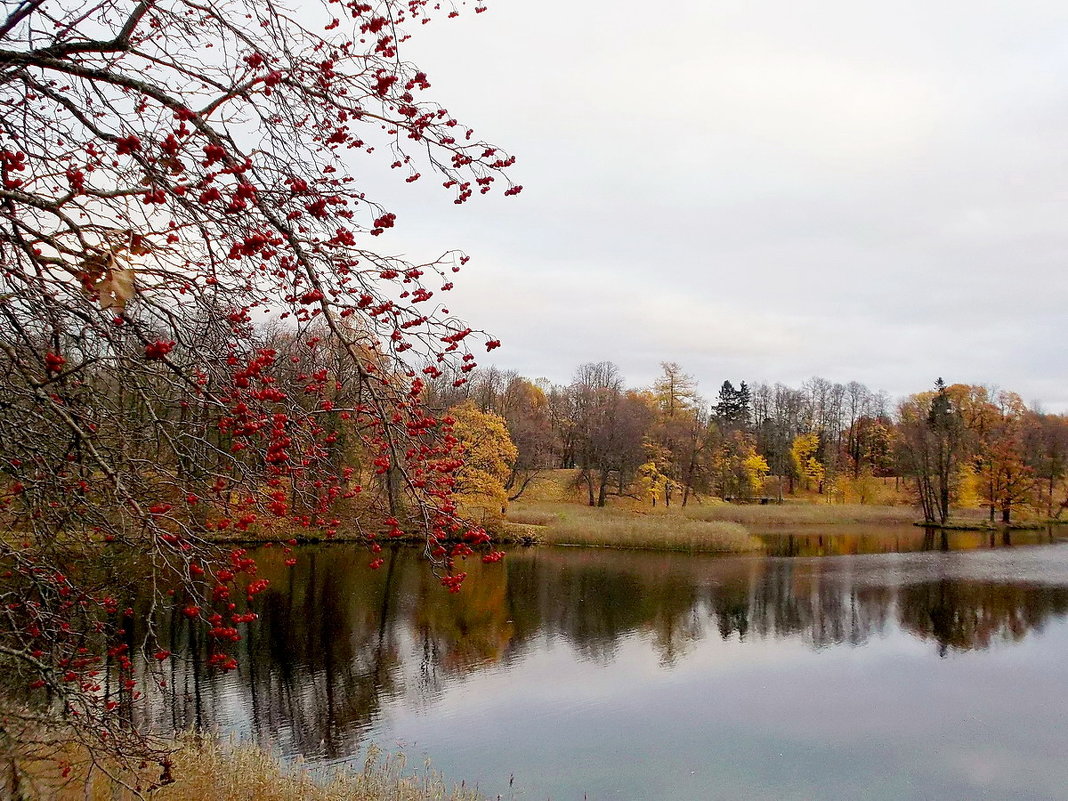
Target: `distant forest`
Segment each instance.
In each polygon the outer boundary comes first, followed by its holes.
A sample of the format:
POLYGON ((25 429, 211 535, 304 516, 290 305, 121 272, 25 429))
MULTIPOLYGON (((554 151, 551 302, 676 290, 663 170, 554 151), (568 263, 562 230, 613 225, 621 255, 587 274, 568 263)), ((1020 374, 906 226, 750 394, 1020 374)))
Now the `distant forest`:
POLYGON ((875 503, 887 476, 905 482, 928 521, 947 522, 952 508, 986 506, 990 519, 1010 523, 1015 516, 1056 519, 1068 505, 1068 415, 1046 414, 1028 407, 1016 393, 974 385, 944 383, 940 377, 931 388, 896 401, 858 382, 835 383, 816 376, 799 386, 723 381, 713 400, 701 395, 696 381, 674 362, 662 362, 662 373, 651 387, 628 387, 617 366, 609 361, 579 365, 570 384, 559 385, 491 367, 466 376, 440 375, 426 387, 428 404, 434 408, 470 407, 502 419, 515 446, 505 486, 511 500, 518 499, 543 470, 564 468, 577 469, 590 505, 604 505, 609 494, 633 495, 653 503, 685 505, 698 497, 718 497, 736 501, 773 500, 800 493, 825 497, 829 501, 875 503))

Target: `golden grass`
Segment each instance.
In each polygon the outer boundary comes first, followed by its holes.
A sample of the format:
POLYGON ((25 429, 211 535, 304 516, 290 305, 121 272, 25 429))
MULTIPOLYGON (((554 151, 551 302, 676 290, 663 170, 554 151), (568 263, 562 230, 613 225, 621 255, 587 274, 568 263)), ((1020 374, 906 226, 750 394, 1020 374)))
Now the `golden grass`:
MULTIPOLYGON (((536 505, 515 504, 507 511, 507 518, 510 522, 527 526, 546 526, 550 525, 558 520, 558 516, 555 512, 548 508, 548 504, 543 502, 536 505)), ((573 505, 569 503, 568 508, 573 505)))
POLYGON ((419 771, 408 770, 402 755, 386 756, 372 746, 361 770, 347 768, 312 772, 306 765, 285 766, 262 748, 248 744, 227 748, 213 740, 199 741, 191 736, 179 741, 178 747, 171 757, 173 782, 157 786, 161 774, 159 766, 153 766, 124 786, 98 768, 92 770, 73 760, 70 775, 59 784, 59 772, 40 763, 23 786, 34 797, 46 797, 61 801, 132 801, 139 798, 149 798, 158 801, 483 801, 484 795, 463 786, 449 787, 427 764, 419 771))
POLYGON ((745 552, 758 550, 763 546, 741 524, 728 521, 706 521, 693 519, 669 510, 641 510, 610 507, 598 508, 572 503, 553 503, 542 502, 534 504, 515 504, 508 514, 509 520, 525 526, 539 526, 539 540, 546 544, 706 552, 745 552))
POLYGON ((711 521, 731 521, 755 528, 786 526, 854 525, 863 524, 910 524, 917 519, 917 511, 914 507, 881 505, 786 502, 782 504, 753 505, 717 504, 689 505, 680 513, 694 520, 711 521))
MULTIPOLYGON (((841 503, 839 498, 828 504, 828 496, 799 491, 797 496, 789 496, 783 504, 732 504, 716 498, 691 499, 684 509, 678 504, 682 496, 676 495, 675 504, 668 510, 629 498, 609 497, 609 508, 634 510, 651 515, 667 513, 705 522, 731 522, 754 528, 785 526, 853 524, 906 524, 914 522, 919 515, 916 507, 903 501, 907 495, 895 489, 894 479, 877 478, 868 480, 879 489, 878 498, 882 503, 841 503)), ((559 512, 585 505, 585 489, 575 487, 579 477, 578 470, 553 470, 542 473, 519 501, 509 508, 507 519, 512 522, 552 528, 559 512)))

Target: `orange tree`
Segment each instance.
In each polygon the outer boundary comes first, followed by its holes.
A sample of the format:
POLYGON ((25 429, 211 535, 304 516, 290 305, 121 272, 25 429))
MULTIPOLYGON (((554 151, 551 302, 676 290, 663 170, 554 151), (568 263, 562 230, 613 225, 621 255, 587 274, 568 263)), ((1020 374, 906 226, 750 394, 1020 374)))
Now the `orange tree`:
POLYGON ((86 741, 132 755, 142 741, 124 712, 163 673, 137 669, 176 658, 151 612, 131 640, 132 592, 154 588, 154 608, 173 603, 214 642, 209 662, 218 670, 236 667, 226 648, 254 616, 249 604, 263 585, 248 554, 211 545, 220 532, 275 525, 333 534, 345 520, 345 502, 359 494, 383 511, 368 538, 422 532, 427 554, 450 590, 463 579, 454 563, 486 541, 485 533, 458 519, 451 489, 461 462, 455 439, 421 403, 423 381, 454 365, 460 383, 476 364, 472 348, 500 344, 450 316, 439 300, 467 258, 455 252, 425 264, 384 255, 373 244, 397 217, 371 199, 351 173, 354 158, 383 158, 404 181, 439 180, 457 204, 494 189, 518 193, 505 173, 514 158, 486 143, 427 97, 428 75, 399 58, 403 42, 440 7, 425 0, 280 4, 247 0, 22 0, 0 24, 0 672, 10 704, 1 712, 0 735, 12 737, 60 717, 86 741))

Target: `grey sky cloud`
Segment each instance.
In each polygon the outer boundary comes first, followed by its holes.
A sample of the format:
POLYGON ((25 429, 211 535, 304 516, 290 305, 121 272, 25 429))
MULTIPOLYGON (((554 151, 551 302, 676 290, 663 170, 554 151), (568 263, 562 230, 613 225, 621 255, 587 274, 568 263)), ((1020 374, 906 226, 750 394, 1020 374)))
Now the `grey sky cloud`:
POLYGON ((816 373, 836 381, 860 380, 898 396, 926 388, 941 374, 946 380, 997 384, 1055 411, 1068 410, 1068 384, 1063 353, 1068 243, 1068 5, 1040 0, 976 5, 947 0, 894 4, 751 2, 571 2, 495 1, 487 13, 429 25, 413 39, 407 55, 426 69, 441 100, 462 119, 519 156, 515 177, 526 189, 517 200, 483 199, 456 210, 432 184, 385 192, 401 223, 383 242, 417 256, 460 245, 475 258, 458 282, 451 308, 505 340, 496 363, 562 382, 581 361, 613 359, 633 385, 651 382, 662 360, 678 361, 711 396, 724 378, 796 383, 816 373))

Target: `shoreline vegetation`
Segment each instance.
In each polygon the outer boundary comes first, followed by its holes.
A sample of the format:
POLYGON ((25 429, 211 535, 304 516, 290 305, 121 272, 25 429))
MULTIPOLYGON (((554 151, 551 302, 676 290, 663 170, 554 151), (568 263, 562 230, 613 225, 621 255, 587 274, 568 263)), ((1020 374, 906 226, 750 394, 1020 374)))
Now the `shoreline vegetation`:
MULTIPOLYGON (((1068 525, 1068 519, 1018 519, 1008 524, 989 520, 984 509, 977 506, 956 510, 956 515, 940 526, 918 519, 918 508, 888 479, 875 503, 830 502, 825 495, 799 492, 780 501, 739 503, 701 497, 685 505, 657 506, 626 496, 610 495, 604 507, 589 506, 576 486, 576 470, 552 470, 537 478, 520 500, 511 503, 502 516, 480 506, 466 511, 490 531, 497 545, 528 546, 540 545, 728 554, 755 553, 765 549, 765 539, 781 534, 804 532, 833 534, 849 527, 911 526, 936 531, 987 532, 1034 531, 1068 525)), ((342 529, 331 539, 302 530, 260 531, 215 532, 212 541, 246 545, 287 540, 294 544, 337 543, 370 543, 363 531, 342 529)), ((421 543, 419 535, 389 539, 399 545, 421 543)))
POLYGON ((501 528, 501 540, 507 543, 540 544, 566 546, 608 547, 718 553, 737 553, 761 550, 764 546, 763 538, 806 530, 831 535, 840 529, 853 527, 910 526, 936 531, 962 531, 989 532, 1041 530, 1068 524, 1068 520, 1045 520, 1023 521, 1006 524, 970 517, 949 520, 945 525, 934 525, 916 519, 915 509, 901 506, 833 505, 797 502, 772 506, 726 504, 651 512, 612 508, 594 508, 571 504, 536 503, 517 505, 501 528))
POLYGON ((389 754, 371 745, 361 767, 316 768, 301 762, 287 765, 265 747, 246 742, 227 744, 213 738, 187 734, 170 743, 164 765, 149 762, 121 782, 113 778, 120 773, 93 762, 68 745, 61 756, 20 759, 18 787, 12 789, 10 776, 0 783, 0 791, 8 791, 11 798, 49 798, 53 801, 132 801, 151 798, 155 801, 487 801, 478 788, 450 784, 426 762, 418 769, 408 766, 404 754, 389 754))
MULTIPOLYGON (((944 524, 926 522, 915 518, 914 510, 893 506, 862 506, 870 515, 855 514, 851 508, 799 502, 785 505, 796 517, 792 519, 737 510, 777 508, 734 506, 724 512, 710 511, 708 507, 666 512, 640 512, 609 507, 599 508, 573 504, 522 504, 505 518, 487 525, 496 545, 523 546, 553 546, 655 550, 698 553, 750 553, 764 548, 762 538, 805 531, 834 535, 837 529, 852 527, 908 526, 934 531, 985 532, 1037 531, 1068 526, 1068 519, 1043 519, 1010 523, 974 518, 950 519, 944 524)), ((291 544, 369 544, 373 541, 363 534, 340 531, 335 537, 289 531, 281 533, 219 533, 204 538, 213 543, 246 546, 264 545, 287 541, 291 544)), ((389 544, 414 545, 423 543, 421 537, 414 535, 389 539, 389 544)))
POLYGON ((742 523, 730 520, 705 519, 672 511, 643 511, 614 507, 599 508, 572 504, 524 504, 510 511, 502 528, 502 540, 519 539, 546 545, 625 548, 695 552, 736 553, 758 551, 764 546, 742 523))
POLYGON ((982 532, 1017 531, 1030 531, 1048 529, 1068 525, 1068 518, 1050 518, 1006 523, 1000 521, 978 520, 958 520, 950 519, 944 524, 931 523, 920 520, 913 522, 914 526, 933 530, 952 531, 978 531, 982 532))
POLYGON ((940 527, 918 519, 918 508, 893 478, 879 482, 874 503, 830 502, 828 496, 810 492, 788 496, 780 502, 731 503, 715 498, 703 498, 665 508, 624 496, 610 496, 605 507, 591 507, 583 499, 576 480, 576 471, 556 470, 539 477, 519 501, 513 502, 495 529, 502 542, 513 543, 665 550, 714 553, 743 553, 764 550, 766 538, 800 532, 831 534, 854 527, 913 526, 936 531, 989 531, 1038 530, 1068 523, 1068 519, 1020 519, 1009 524, 988 521, 985 509, 975 506, 956 510, 956 515, 940 527))

